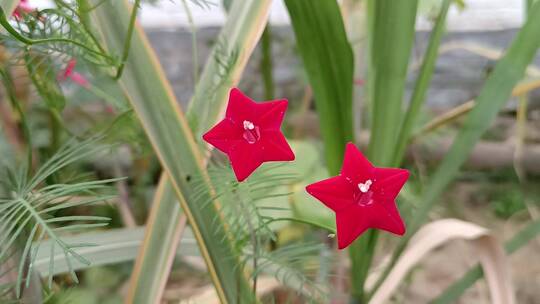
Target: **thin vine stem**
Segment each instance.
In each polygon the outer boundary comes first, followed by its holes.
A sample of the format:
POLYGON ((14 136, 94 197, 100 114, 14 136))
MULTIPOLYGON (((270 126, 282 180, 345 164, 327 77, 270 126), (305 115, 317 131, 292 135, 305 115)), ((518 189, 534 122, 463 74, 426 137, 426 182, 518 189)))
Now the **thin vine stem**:
POLYGON ((334 227, 329 226, 312 221, 302 219, 298 218, 288 217, 283 217, 281 218, 273 218, 267 219, 269 220, 265 222, 265 225, 267 225, 274 222, 284 221, 295 222, 312 226, 314 227, 323 229, 329 231, 333 234, 337 233, 336 232, 334 227))
POLYGON ((42 44, 59 42, 64 43, 69 43, 77 46, 93 54, 103 57, 112 62, 114 61, 112 57, 94 50, 79 42, 71 39, 65 38, 57 38, 35 39, 31 39, 22 35, 14 28, 10 24, 7 18, 4 10, 0 6, 0 23, 8 33, 10 33, 14 38, 23 43, 29 46, 42 44))
POLYGON ((133 34, 136 19, 138 10, 140 6, 140 0, 135 0, 132 10, 126 39, 125 38, 123 49, 121 61, 115 77, 116 80, 120 78, 122 75, 125 66, 125 62, 126 62, 129 55, 129 51, 133 34))
MULTIPOLYGON (((247 225, 250 232, 250 236, 253 248, 253 268, 255 272, 258 265, 258 261, 257 257, 259 249, 259 238, 256 232, 256 230, 251 220, 251 216, 247 210, 246 205, 245 207, 243 201, 240 197, 239 201, 241 206, 239 212, 243 213, 246 218, 247 225)), ((257 292, 257 277, 256 273, 255 273, 253 279, 252 289, 255 296, 257 292)))
POLYGON ((86 33, 92 40, 99 50, 101 52, 104 54, 108 53, 94 34, 92 28, 90 24, 90 19, 89 12, 92 10, 88 8, 89 3, 85 0, 80 0, 79 2, 79 6, 78 11, 74 11, 74 14, 76 14, 81 22, 82 26, 86 29, 86 33))
POLYGON ((190 25, 192 42, 192 48, 193 80, 195 85, 196 83, 197 85, 199 76, 198 75, 199 64, 198 59, 197 34, 197 30, 195 25, 191 11, 186 1, 187 0, 182 0, 182 3, 187 16, 189 25, 190 25))

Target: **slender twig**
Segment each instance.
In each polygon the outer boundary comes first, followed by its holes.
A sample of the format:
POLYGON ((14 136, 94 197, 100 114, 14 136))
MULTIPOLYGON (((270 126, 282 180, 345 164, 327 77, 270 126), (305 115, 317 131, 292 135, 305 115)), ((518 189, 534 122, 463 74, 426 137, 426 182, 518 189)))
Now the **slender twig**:
POLYGON ((516 124, 515 145, 513 161, 513 166, 519 181, 522 189, 524 203, 532 219, 538 219, 538 209, 530 203, 527 195, 527 191, 525 185, 527 181, 527 173, 523 163, 527 132, 527 111, 529 99, 527 93, 519 97, 519 102, 516 113, 516 124))
POLYGON ((118 67, 117 73, 115 77, 115 79, 119 79, 122 75, 125 66, 125 62, 126 62, 129 55, 129 51, 133 34, 136 19, 138 10, 140 6, 140 0, 135 0, 132 9, 129 26, 126 39, 125 39, 122 56, 119 68, 118 67))
MULTIPOLYGON (((89 14, 92 9, 88 7, 90 5, 87 0, 78 0, 79 5, 78 10, 74 12, 78 17, 85 30, 87 35, 91 38, 94 44, 96 45, 100 52, 106 54, 107 52, 100 42, 94 34, 90 22, 91 22, 89 14)), ((68 6, 70 5, 64 4, 68 6)))
POLYGON ((468 113, 474 108, 475 104, 475 100, 470 100, 436 117, 424 125, 419 131, 412 135, 410 141, 412 142, 420 137, 437 129, 449 123, 454 121, 459 118, 468 113))
MULTIPOLYGON (((470 112, 474 108, 475 102, 474 100, 470 100, 434 118, 423 126, 418 132, 414 133, 411 137, 410 142, 414 142, 416 140, 420 137, 454 121, 460 117, 470 112)), ((512 94, 513 97, 518 97, 528 93, 529 92, 540 87, 540 80, 536 79, 530 81, 524 82, 518 85, 513 89, 512 94)))
POLYGON ((332 233, 330 234, 335 234, 336 232, 334 227, 328 226, 325 225, 317 222, 298 218, 286 217, 282 217, 280 218, 272 218, 265 222, 265 226, 269 225, 270 223, 282 221, 286 221, 295 222, 312 226, 314 227, 323 229, 328 231, 332 233))
MULTIPOLYGON (((132 205, 129 196, 129 191, 128 186, 125 179, 120 179, 116 182, 117 190, 118 188, 119 198, 118 203, 121 216, 124 223, 127 228, 132 228, 136 227, 136 222, 132 212, 132 205)), ((115 164, 113 170, 114 168, 114 173, 115 177, 121 177, 124 175, 121 168, 119 164, 115 164)))
POLYGON ((256 230, 251 220, 251 215, 247 211, 247 207, 245 206, 242 198, 239 199, 240 204, 234 206, 240 207, 238 211, 244 214, 248 227, 253 248, 253 269, 254 273, 253 278, 253 284, 252 286, 253 294, 257 295, 257 273, 258 261, 257 257, 259 248, 259 239, 256 230))
POLYGON ((198 79, 198 75, 199 65, 198 58, 197 35, 197 31, 191 11, 186 1, 187 0, 182 0, 182 3, 187 16, 189 25, 190 25, 192 42, 192 58, 193 72, 192 70, 193 76, 193 83, 197 85, 198 79))
POLYGON ((272 38, 270 24, 268 23, 261 37, 261 46, 262 54, 261 58, 260 65, 264 86, 264 90, 265 94, 264 98, 267 100, 272 100, 274 97, 274 88, 272 55, 272 38))

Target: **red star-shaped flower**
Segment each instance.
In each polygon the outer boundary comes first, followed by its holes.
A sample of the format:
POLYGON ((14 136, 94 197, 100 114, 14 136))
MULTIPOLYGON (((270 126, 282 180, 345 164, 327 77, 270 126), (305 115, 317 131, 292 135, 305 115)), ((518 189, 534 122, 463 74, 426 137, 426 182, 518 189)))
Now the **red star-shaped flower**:
POLYGON ((339 249, 343 249, 349 245, 368 228, 380 229, 400 235, 405 234, 405 227, 396 206, 395 199, 410 175, 407 170, 398 168, 379 168, 372 165, 352 143, 347 143, 343 165, 339 175, 328 179, 317 182, 306 187, 307 192, 319 200, 336 213, 336 220, 338 244, 339 249))
POLYGON ((203 135, 203 139, 221 151, 227 154, 238 181, 243 181, 264 162, 273 161, 293 161, 295 156, 280 129, 288 103, 286 99, 256 103, 235 87, 230 92, 225 118, 203 135))

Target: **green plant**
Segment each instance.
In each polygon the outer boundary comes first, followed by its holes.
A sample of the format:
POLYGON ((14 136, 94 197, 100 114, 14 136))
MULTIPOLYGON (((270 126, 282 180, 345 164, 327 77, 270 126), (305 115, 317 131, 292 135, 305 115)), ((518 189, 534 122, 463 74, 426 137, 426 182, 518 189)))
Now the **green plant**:
MULTIPOLYGON (((207 10, 212 3, 205 0, 181 1, 191 23, 195 88, 186 113, 179 106, 155 54, 137 20, 142 1, 84 0, 54 0, 53 8, 25 11, 18 18, 10 17, 18 2, 1 0, 0 74, 8 104, 1 108, 2 162, 0 197, 0 299, 6 302, 33 294, 61 302, 65 286, 77 281, 76 271, 81 271, 84 285, 75 292, 92 293, 92 276, 109 274, 111 269, 88 268, 135 260, 126 302, 155 303, 163 297, 174 260, 185 256, 203 258, 217 298, 224 303, 257 303, 264 295, 270 276, 273 283, 270 293, 280 286, 307 301, 330 301, 344 283, 328 279, 336 272, 343 273, 345 263, 334 255, 335 228, 332 214, 304 193, 305 185, 339 172, 346 142, 363 140, 354 126, 356 103, 364 101, 370 138, 367 153, 376 166, 396 166, 401 164, 415 130, 434 69, 451 0, 442 1, 408 108, 402 105, 414 36, 418 1, 369 0, 363 6, 354 0, 343 2, 368 15, 366 24, 355 24, 341 11, 339 1, 285 0, 298 49, 313 95, 323 143, 291 140, 298 159, 293 164, 264 165, 247 180, 239 183, 221 157, 202 141, 200 136, 215 124, 224 110, 230 88, 236 86, 260 37, 263 56, 260 63, 265 98, 274 98, 270 27, 267 23, 271 1, 263 0, 227 1, 228 19, 214 44, 200 76, 195 20, 189 9, 191 3, 207 10), (366 53, 354 53, 344 24, 367 30, 366 53), (141 219, 146 217, 146 206, 151 210, 145 227, 133 227, 133 221, 112 220, 95 214, 102 208, 110 208, 117 220, 143 209, 141 219), (85 102, 69 90, 72 73, 81 66, 85 68, 78 88, 96 100, 85 102), (363 100, 353 97, 354 75, 367 79, 363 100), (45 287, 30 279, 36 272, 48 281, 45 287), (353 71, 356 63, 367 62, 367 71, 353 71), (113 185, 120 191, 120 197, 110 194, 113 185), (113 152, 109 158, 102 155, 103 148, 113 152), (152 191, 156 176, 160 175, 157 190, 152 191), (121 178, 124 172, 131 176, 127 182, 121 178), (93 157, 92 163, 81 161, 93 157), (108 85, 97 85, 97 79, 108 85)), ((528 1, 528 19, 487 79, 477 99, 458 115, 467 115, 448 153, 424 183, 411 165, 416 190, 405 189, 400 209, 406 209, 408 233, 399 241, 379 276, 370 281, 380 237, 376 231, 368 231, 351 246, 350 292, 346 295, 356 304, 377 300, 382 285, 395 278, 393 271, 416 235, 447 186, 453 182, 475 143, 481 138, 511 95, 521 96, 536 86, 525 83, 517 87, 540 44, 540 4, 528 1)), ((434 301, 445 303, 456 299, 483 274, 481 267, 475 267, 434 301)), ((538 221, 532 221, 505 245, 509 255, 539 234, 538 221)), ((123 275, 111 275, 110 289, 119 288, 123 275)), ((510 191, 509 202, 522 195, 522 189, 510 191)), ((309 97, 302 108, 309 109, 309 97)))
POLYGON ((49 288, 52 283, 52 275, 55 266, 53 257, 55 249, 62 252, 72 278, 77 282, 77 277, 72 267, 72 259, 87 265, 90 263, 85 258, 77 253, 74 249, 93 245, 88 243, 67 243, 62 238, 63 233, 99 227, 107 225, 108 218, 97 216, 75 215, 53 215, 70 208, 85 206, 105 201, 114 197, 109 195, 98 194, 109 184, 115 181, 114 179, 93 181, 70 182, 41 186, 45 180, 65 167, 86 157, 100 152, 103 148, 94 137, 82 142, 71 141, 65 144, 59 151, 40 167, 32 177, 27 177, 25 171, 11 171, 8 167, 3 170, 9 170, 6 188, 13 190, 7 196, 1 199, 1 206, 0 213, 2 221, 0 239, 2 243, 0 254, 0 261, 5 261, 16 257, 18 261, 18 274, 15 287, 18 298, 21 294, 23 283, 27 288, 30 283, 30 278, 33 273, 33 266, 42 240, 50 238, 49 283, 49 288), (17 254, 16 246, 17 242, 23 242, 21 253, 17 254), (72 200, 71 196, 83 195, 89 197, 72 200))

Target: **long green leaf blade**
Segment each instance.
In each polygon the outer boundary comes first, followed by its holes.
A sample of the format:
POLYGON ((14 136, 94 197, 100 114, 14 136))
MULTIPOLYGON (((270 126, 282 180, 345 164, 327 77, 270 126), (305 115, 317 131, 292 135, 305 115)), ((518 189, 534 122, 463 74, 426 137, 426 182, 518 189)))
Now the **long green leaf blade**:
MULTIPOLYGON (((148 46, 148 42, 141 28, 137 25, 132 38, 130 54, 120 81, 152 144, 154 149, 170 179, 180 202, 192 228, 221 301, 225 303, 246 302, 254 301, 249 285, 241 267, 237 267, 238 263, 237 253, 233 249, 221 217, 215 204, 202 202, 212 202, 214 193, 207 183, 195 198, 193 191, 193 181, 200 178, 206 179, 201 155, 187 122, 182 113, 155 55, 148 46)), ((96 11, 97 23, 110 50, 119 50, 125 38, 130 10, 127 1, 115 1, 102 4, 96 11)))
POLYGON ((373 110, 373 119, 371 127, 371 134, 368 152, 371 161, 375 164, 381 166, 389 166, 398 134, 402 111, 402 103, 410 55, 414 39, 417 4, 417 0, 405 0, 401 1, 387 0, 372 0, 374 16, 371 16, 373 28, 371 35, 369 75, 370 79, 370 100, 373 110))
POLYGON ((214 124, 219 115, 223 113, 230 88, 238 83, 245 67, 263 31, 268 17, 270 0, 244 0, 233 2, 228 19, 209 57, 199 81, 194 95, 188 107, 187 115, 190 126, 197 139, 214 124))
MULTIPOLYGON (((105 231, 93 232, 87 232, 72 236, 63 237, 63 240, 68 244, 76 244, 80 245, 72 250, 89 260, 90 264, 85 264, 75 260, 69 265, 62 252, 56 251, 53 257, 55 265, 52 275, 70 272, 70 265, 74 271, 82 270, 91 267, 96 267, 132 261, 134 260, 139 250, 145 236, 145 227, 114 229, 105 231)), ((50 248, 52 243, 49 239, 38 243, 34 242, 32 247, 39 247, 36 256, 33 267, 37 270, 42 277, 46 278, 49 274, 49 268, 50 248)), ((195 238, 188 227, 184 233, 175 254, 182 256, 200 256, 195 238)))
MULTIPOLYGON (((379 166, 389 166, 392 160, 402 115, 402 104, 410 55, 414 39, 417 4, 418 0, 405 0, 401 1, 385 0, 373 0, 368 3, 369 12, 373 15, 368 15, 369 23, 371 28, 369 42, 369 59, 368 80, 369 100, 372 111, 371 135, 368 150, 368 156, 373 163, 379 166)), ((378 234, 376 230, 370 230, 352 244, 349 251, 352 263, 351 275, 354 288, 353 297, 360 302, 364 302, 364 285, 372 260, 377 241, 378 234)))
POLYGON ((352 50, 347 38, 338 4, 335 0, 314 1, 310 0, 285 0, 295 34, 298 49, 303 61, 311 87, 314 93, 316 106, 320 122, 321 133, 324 141, 326 163, 331 174, 337 174, 341 165, 346 142, 353 140, 352 96, 353 90, 353 71, 354 67, 352 50))
MULTIPOLYGON (((199 139, 201 133, 211 127, 221 113, 226 102, 229 89, 238 83, 241 75, 267 21, 269 5, 267 1, 252 0, 248 1, 234 1, 236 6, 231 12, 205 67, 194 96, 190 102, 187 114, 190 126, 199 139), (220 64, 227 56, 235 60, 225 60, 229 65, 225 67, 220 64), (220 81, 216 81, 216 75, 221 75, 220 81), (226 45, 221 41, 227 41, 226 45)), ((163 229, 170 232, 178 230, 184 216, 181 211, 174 194, 174 190, 167 176, 163 174, 160 180, 160 185, 152 206, 151 216, 147 224, 147 235, 136 262, 129 292, 129 302, 138 303, 153 303, 158 301, 169 273, 170 262, 175 251, 179 238, 175 233, 163 233, 163 229)), ((201 144, 204 151, 205 145, 201 144)))
POLYGON ((154 303, 159 302, 170 272, 170 268, 174 259, 175 253, 186 223, 186 217, 183 216, 179 205, 176 201, 176 196, 172 185, 166 175, 162 175, 160 182, 155 194, 151 212, 147 222, 144 241, 140 249, 139 254, 133 269, 129 291, 126 300, 127 303, 154 303))
POLYGON ((426 94, 434 71, 440 43, 443 36, 446 22, 446 17, 452 0, 444 0, 441 7, 437 20, 431 34, 429 43, 415 86, 410 102, 409 107, 400 130, 392 164, 397 166, 400 163, 411 134, 412 129, 422 106, 426 98, 426 94))

